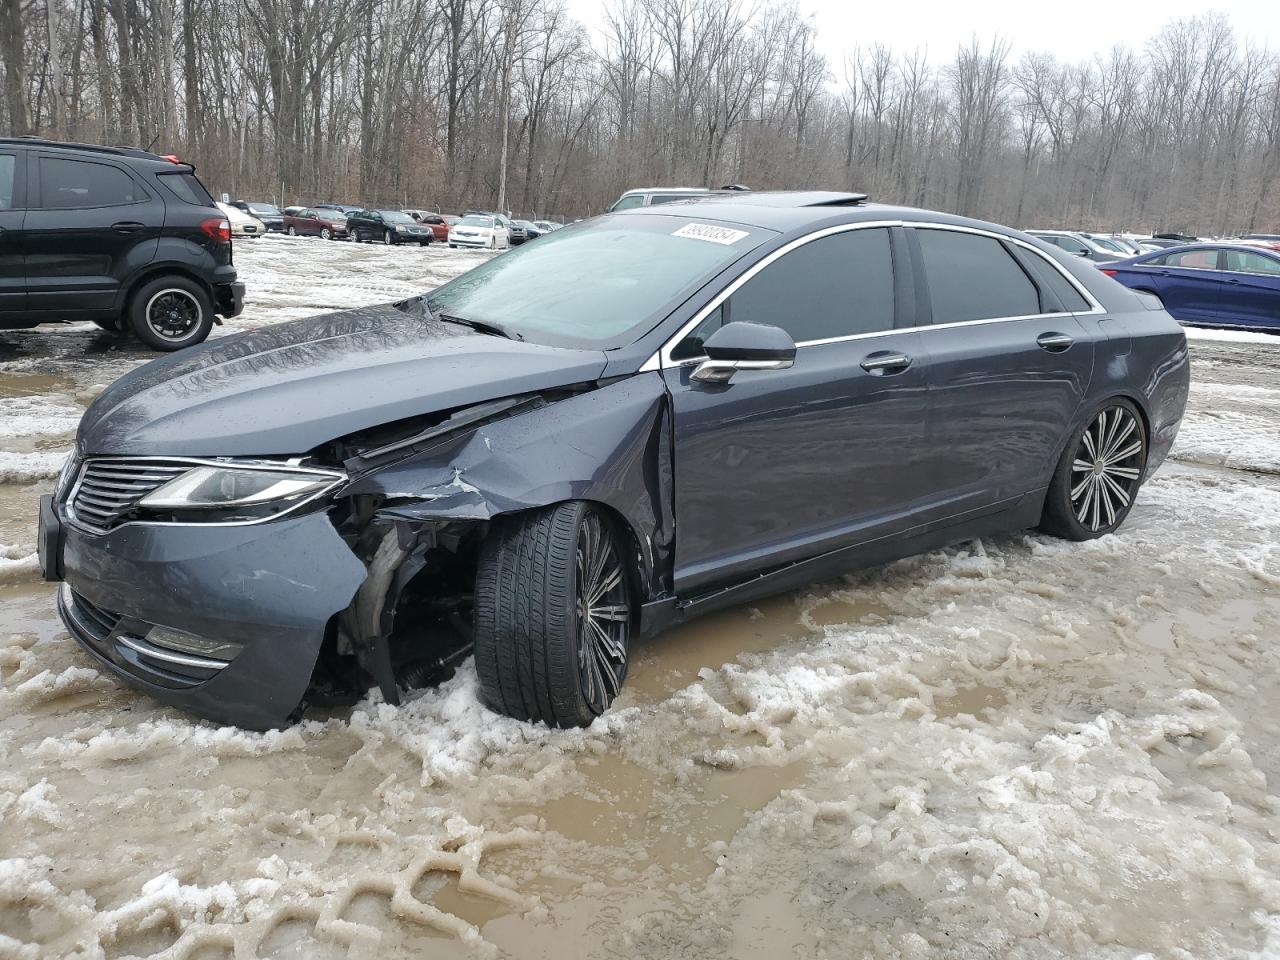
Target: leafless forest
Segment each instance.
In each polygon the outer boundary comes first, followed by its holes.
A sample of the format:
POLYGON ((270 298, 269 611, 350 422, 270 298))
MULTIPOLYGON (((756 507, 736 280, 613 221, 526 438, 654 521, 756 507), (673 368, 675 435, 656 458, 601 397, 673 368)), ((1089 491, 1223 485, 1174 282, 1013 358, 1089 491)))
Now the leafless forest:
POLYGON ((593 38, 556 0, 0 0, 0 44, 5 78, 0 130, 141 145, 193 159, 212 189, 284 203, 325 199, 416 206, 502 205, 522 215, 597 213, 627 186, 672 184, 855 188, 882 199, 961 212, 1020 225, 1189 230, 1215 234, 1280 227, 1280 55, 1245 44, 1221 15, 1165 24, 1149 38, 1068 64, 1047 53, 1013 57, 1005 40, 972 41, 948 55, 864 46, 844 63, 830 63, 816 48, 814 26, 793 7, 734 0, 608 0, 605 35, 593 38))

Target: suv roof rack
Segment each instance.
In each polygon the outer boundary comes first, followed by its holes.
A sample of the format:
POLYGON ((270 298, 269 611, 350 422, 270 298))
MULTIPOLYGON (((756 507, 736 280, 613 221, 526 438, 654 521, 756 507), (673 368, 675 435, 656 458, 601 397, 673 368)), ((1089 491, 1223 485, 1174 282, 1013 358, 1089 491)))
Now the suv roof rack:
POLYGON ((109 154, 158 161, 183 162, 150 152, 139 147, 124 145, 110 146, 70 141, 59 141, 36 135, 24 135, 16 137, 0 137, 0 144, 10 144, 27 145, 38 144, 58 149, 65 149, 109 154))

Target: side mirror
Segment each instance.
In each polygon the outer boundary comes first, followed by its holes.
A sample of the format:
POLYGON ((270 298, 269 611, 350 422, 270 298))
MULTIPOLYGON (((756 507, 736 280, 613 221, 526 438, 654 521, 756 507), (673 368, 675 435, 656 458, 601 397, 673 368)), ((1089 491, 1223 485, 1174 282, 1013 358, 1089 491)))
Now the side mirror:
POLYGON ((1082 249, 1074 251, 1077 256, 1084 258, 1088 258, 1090 255, 1090 251, 1087 249, 1082 249))
POLYGON ((732 322, 718 329, 704 344, 707 360, 700 364, 691 377, 697 381, 707 383, 728 383, 738 370, 781 370, 793 366, 796 354, 796 346, 790 335, 780 327, 744 322, 732 322))

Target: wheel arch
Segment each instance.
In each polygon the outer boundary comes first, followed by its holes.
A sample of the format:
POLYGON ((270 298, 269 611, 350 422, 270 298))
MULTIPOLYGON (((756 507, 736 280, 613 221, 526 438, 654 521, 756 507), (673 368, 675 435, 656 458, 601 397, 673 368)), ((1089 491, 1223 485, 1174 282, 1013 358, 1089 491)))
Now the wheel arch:
POLYGON ((116 311, 122 314, 142 287, 153 280, 170 275, 180 276, 197 284, 208 297, 216 318, 217 312, 217 303, 213 288, 199 272, 188 265, 172 262, 150 264, 127 284, 116 311))

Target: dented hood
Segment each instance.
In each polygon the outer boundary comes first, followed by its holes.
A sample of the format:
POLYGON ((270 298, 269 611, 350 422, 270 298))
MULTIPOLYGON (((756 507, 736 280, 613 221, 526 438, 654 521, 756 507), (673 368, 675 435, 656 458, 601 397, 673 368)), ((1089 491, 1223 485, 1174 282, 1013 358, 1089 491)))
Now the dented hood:
POLYGON ((602 375, 607 360, 601 351, 558 348, 514 341, 431 319, 412 307, 407 311, 389 304, 315 317, 224 338, 149 363, 117 380, 92 404, 81 421, 77 444, 84 455, 182 456, 259 456, 300 454, 339 436, 385 423, 511 395, 590 381, 602 375))

